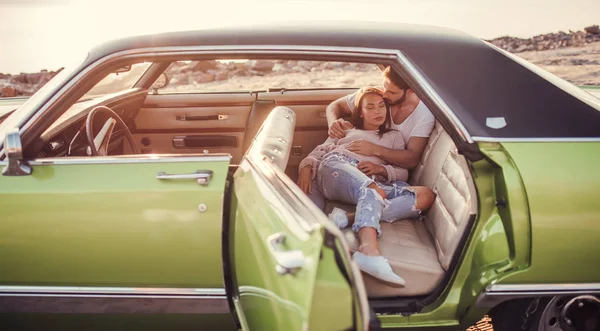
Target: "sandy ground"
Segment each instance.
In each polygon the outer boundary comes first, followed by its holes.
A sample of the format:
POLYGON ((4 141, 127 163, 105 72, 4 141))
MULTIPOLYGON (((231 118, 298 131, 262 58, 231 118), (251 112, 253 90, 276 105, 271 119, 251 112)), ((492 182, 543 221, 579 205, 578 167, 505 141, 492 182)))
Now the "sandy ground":
POLYGON ((600 42, 588 44, 584 47, 577 47, 543 51, 537 52, 537 51, 518 53, 515 54, 562 78, 576 85, 600 85, 600 42))

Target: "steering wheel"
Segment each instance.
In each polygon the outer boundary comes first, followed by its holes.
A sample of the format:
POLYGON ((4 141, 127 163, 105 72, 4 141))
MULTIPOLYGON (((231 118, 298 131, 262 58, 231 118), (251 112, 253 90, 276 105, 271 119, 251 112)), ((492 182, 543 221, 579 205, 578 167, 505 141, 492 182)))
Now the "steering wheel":
POLYGON ((125 132, 125 137, 129 144, 133 154, 137 154, 135 142, 130 130, 120 117, 112 110, 105 106, 100 106, 93 108, 88 115, 86 121, 86 135, 92 156, 106 156, 108 152, 108 148, 110 140, 114 127, 117 125, 121 126, 125 132), (93 124, 95 116, 100 113, 106 113, 109 117, 95 137, 93 136, 94 130, 93 124))

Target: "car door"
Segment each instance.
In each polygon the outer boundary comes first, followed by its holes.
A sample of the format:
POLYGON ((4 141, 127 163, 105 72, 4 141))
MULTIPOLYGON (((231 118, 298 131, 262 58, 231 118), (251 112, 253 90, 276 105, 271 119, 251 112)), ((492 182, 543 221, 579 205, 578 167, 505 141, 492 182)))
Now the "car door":
POLYGON ((141 154, 147 154, 157 153, 164 154, 177 154, 200 153, 206 150, 212 153, 226 153, 232 155, 232 162, 237 164, 244 152, 243 148, 246 129, 253 105, 254 97, 248 93, 165 93, 161 94, 148 95, 135 118, 135 124, 132 133, 141 154))
POLYGON ((226 271, 229 275, 228 293, 233 301, 242 329, 249 330, 325 330, 365 329, 368 321, 368 305, 359 272, 349 261, 348 249, 341 237, 341 232, 335 228, 330 228, 322 221, 325 217, 284 173, 290 150, 295 118, 294 112, 284 107, 277 107, 270 114, 261 128, 253 144, 234 174, 229 221, 225 228, 227 233, 224 256, 226 271))
MULTIPOLYGON (((226 154, 180 156, 138 155, 127 156, 42 159, 30 161, 31 174, 22 176, 0 176, 0 309, 2 321, 15 328, 44 328, 50 324, 62 329, 86 323, 108 329, 127 329, 148 326, 169 329, 187 329, 210 325, 217 329, 234 328, 225 294, 221 262, 221 230, 225 184, 231 156, 226 154)), ((1 161, 0 168, 7 167, 8 161, 1 161)))

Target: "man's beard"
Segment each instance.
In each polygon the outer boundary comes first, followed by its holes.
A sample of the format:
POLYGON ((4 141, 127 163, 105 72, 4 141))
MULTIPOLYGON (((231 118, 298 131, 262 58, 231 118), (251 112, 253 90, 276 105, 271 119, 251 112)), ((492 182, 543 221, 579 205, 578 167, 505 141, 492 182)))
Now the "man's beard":
POLYGON ((392 102, 388 99, 384 99, 385 102, 390 106, 399 105, 403 103, 406 99, 407 95, 407 91, 405 90, 404 89, 404 94, 401 98, 394 102, 392 102))

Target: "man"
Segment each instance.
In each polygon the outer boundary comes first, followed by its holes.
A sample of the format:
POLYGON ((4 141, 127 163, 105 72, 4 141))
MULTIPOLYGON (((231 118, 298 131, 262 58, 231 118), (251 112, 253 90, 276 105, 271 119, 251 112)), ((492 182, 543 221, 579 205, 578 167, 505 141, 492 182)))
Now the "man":
MULTIPOLYGON (((376 156, 391 164, 407 169, 413 168, 417 165, 426 146, 431 132, 435 123, 435 118, 409 86, 391 67, 387 67, 383 73, 384 100, 391 105, 392 128, 402 132, 406 145, 406 150, 395 150, 375 145, 364 140, 353 141, 348 150, 358 154, 369 156, 376 156)), ((352 128, 352 124, 342 119, 342 115, 350 115, 354 110, 354 98, 355 94, 351 94, 334 101, 327 107, 326 112, 329 128, 329 136, 333 138, 343 138, 345 134, 344 130, 352 128)))

